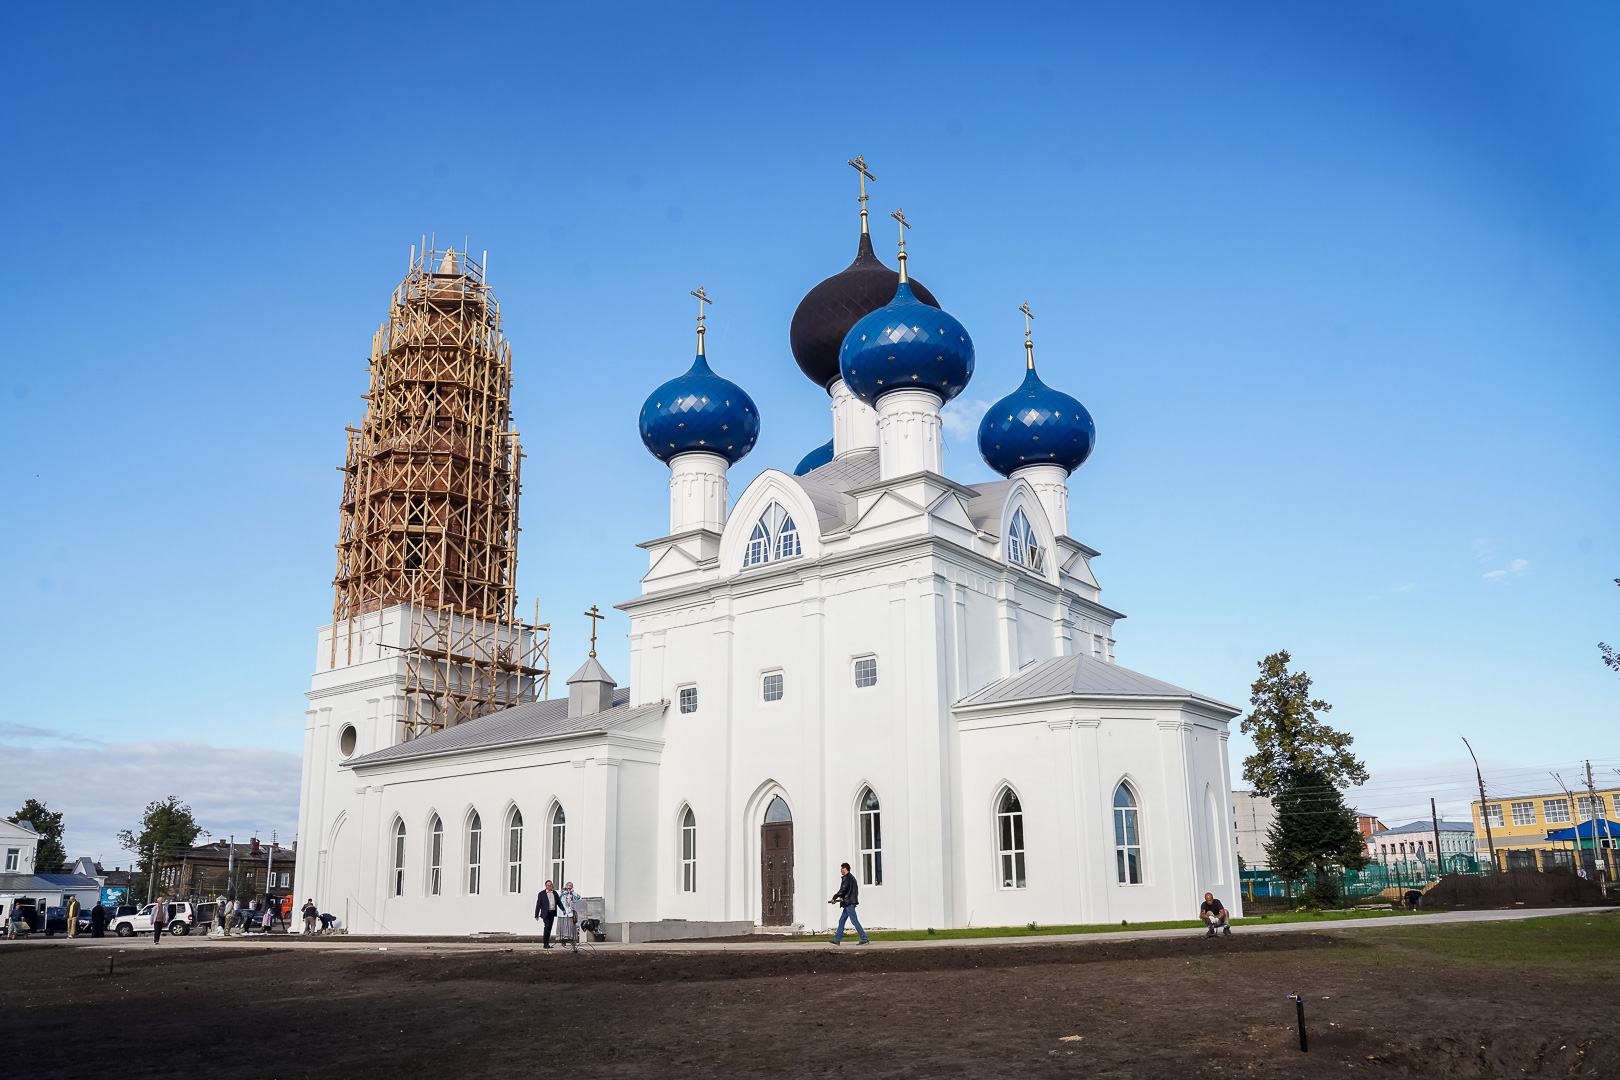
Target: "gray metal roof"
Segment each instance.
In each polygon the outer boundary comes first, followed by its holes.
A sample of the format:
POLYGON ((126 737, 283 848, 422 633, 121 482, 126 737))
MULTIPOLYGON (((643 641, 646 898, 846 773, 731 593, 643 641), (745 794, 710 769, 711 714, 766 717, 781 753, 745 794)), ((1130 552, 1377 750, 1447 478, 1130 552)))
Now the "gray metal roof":
POLYGON ((876 448, 848 453, 812 470, 799 479, 831 488, 840 492, 847 492, 877 484, 880 480, 879 454, 876 448))
MULTIPOLYGON (((1427 833, 1435 831, 1431 820, 1418 820, 1405 825, 1384 830, 1373 834, 1373 838, 1394 834, 1427 833)), ((1470 822, 1460 822, 1440 820, 1439 825, 1440 832, 1466 832, 1472 834, 1475 826, 1470 822)))
POLYGON ((1242 711, 1220 701, 1119 666, 1079 654, 1034 661, 1013 675, 991 683, 957 702, 956 708, 1075 695, 1080 696, 1164 697, 1197 700, 1237 714, 1242 711))
POLYGON ((1000 531, 1000 517, 1006 498, 1006 494, 1013 481, 1002 480, 973 485, 973 489, 978 493, 977 497, 967 500, 965 504, 965 509, 970 519, 979 530, 995 534, 1000 531))
POLYGON ((634 707, 628 705, 629 689, 621 688, 614 690, 612 710, 568 718, 568 698, 554 698, 517 706, 353 759, 343 764, 353 767, 388 763, 497 747, 537 742, 573 735, 597 733, 634 728, 661 717, 666 707, 666 701, 634 707))
POLYGON ((0 893, 25 895, 37 892, 57 892, 65 890, 93 889, 101 886, 95 878, 74 874, 28 874, 0 873, 0 893))

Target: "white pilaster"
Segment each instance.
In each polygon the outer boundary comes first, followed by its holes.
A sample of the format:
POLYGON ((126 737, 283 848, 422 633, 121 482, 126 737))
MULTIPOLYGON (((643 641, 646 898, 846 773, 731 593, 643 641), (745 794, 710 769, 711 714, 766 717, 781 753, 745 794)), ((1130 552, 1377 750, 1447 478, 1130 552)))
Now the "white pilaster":
POLYGON ((831 389, 831 404, 834 426, 834 456, 838 457, 852 452, 878 448, 878 413, 851 392, 842 379, 834 380, 831 389))
POLYGON ((880 478, 886 480, 925 471, 943 475, 941 400, 933 391, 905 389, 886 393, 877 403, 877 420, 880 478))
POLYGON ((1069 536, 1069 494, 1067 486, 1068 473, 1062 467, 1051 464, 1034 464, 1015 470, 1010 476, 1015 479, 1023 479, 1030 484, 1042 505, 1055 534, 1061 536, 1069 536))
POLYGON ((681 454, 671 460, 670 501, 670 535, 701 528, 721 532, 726 522, 728 501, 727 460, 719 454, 695 452, 681 454))

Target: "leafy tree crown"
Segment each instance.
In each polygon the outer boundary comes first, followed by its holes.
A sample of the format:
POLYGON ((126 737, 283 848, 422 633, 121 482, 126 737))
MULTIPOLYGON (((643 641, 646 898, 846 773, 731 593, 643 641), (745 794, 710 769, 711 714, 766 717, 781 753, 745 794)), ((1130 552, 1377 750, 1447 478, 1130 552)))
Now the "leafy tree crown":
POLYGON ((1289 672, 1290 654, 1285 650, 1271 654, 1257 663, 1261 673, 1251 687, 1252 712, 1241 721, 1241 730, 1252 738, 1257 750, 1244 761, 1243 779, 1264 794, 1285 788, 1289 776, 1309 772, 1338 787, 1363 784, 1369 777, 1365 768, 1350 750, 1354 737, 1332 728, 1317 715, 1332 710, 1328 702, 1310 697, 1312 681, 1306 672, 1289 672))
POLYGON ((36 873, 55 873, 66 860, 66 852, 62 840, 64 832, 63 813, 49 811, 45 804, 32 798, 26 800, 21 809, 6 819, 15 825, 26 820, 41 838, 36 850, 35 869, 36 873))

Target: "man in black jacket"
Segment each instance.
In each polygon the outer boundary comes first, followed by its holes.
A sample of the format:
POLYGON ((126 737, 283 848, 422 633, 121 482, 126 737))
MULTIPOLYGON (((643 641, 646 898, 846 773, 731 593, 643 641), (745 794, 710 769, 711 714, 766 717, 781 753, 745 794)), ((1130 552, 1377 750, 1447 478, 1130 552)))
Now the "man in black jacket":
POLYGON ((829 903, 839 903, 843 905, 833 941, 834 945, 841 945, 846 921, 853 923, 862 945, 869 944, 867 936, 859 920, 855 910, 858 903, 858 884, 850 869, 850 865, 846 862, 841 864, 841 882, 838 891, 829 903))
POLYGON ((555 891, 553 881, 548 879, 538 897, 535 912, 535 919, 543 921, 543 949, 550 949, 553 924, 561 904, 561 896, 555 891))

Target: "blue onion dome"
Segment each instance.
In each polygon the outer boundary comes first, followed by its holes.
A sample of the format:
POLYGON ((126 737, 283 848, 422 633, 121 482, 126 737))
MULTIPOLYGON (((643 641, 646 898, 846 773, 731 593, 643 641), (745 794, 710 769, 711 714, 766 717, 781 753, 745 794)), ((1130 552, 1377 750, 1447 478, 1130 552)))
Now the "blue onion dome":
MULTIPOLYGON (((839 353, 845 336, 858 320, 888 303, 895 295, 900 278, 898 272, 884 265, 875 254, 870 236, 863 226, 855 260, 843 271, 822 281, 807 293, 797 307, 790 325, 790 346, 798 366, 811 381, 830 392, 832 384, 841 377, 839 353)), ((933 294, 919 283, 912 281, 911 286, 916 299, 930 306, 939 307, 933 294)))
POLYGON ((688 372, 659 386, 646 400, 640 414, 639 427, 644 444, 653 455, 666 463, 679 454, 694 452, 718 453, 734 465, 754 448, 760 429, 758 410, 751 398, 737 385, 713 373, 707 363, 700 336, 697 357, 688 372))
POLYGON ((944 403, 950 401, 966 387, 974 371, 974 346, 965 328, 954 317, 918 299, 904 272, 903 251, 901 279, 891 302, 865 316, 848 331, 840 351, 840 373, 853 394, 872 405, 885 393, 908 388, 926 389, 938 394, 944 403))
POLYGON ((1095 447, 1095 428, 1092 416, 1077 399, 1044 385, 1034 369, 1032 346, 1026 341, 1028 364, 1025 378, 1019 388, 990 407, 980 424, 978 439, 981 455, 991 468, 1005 477, 1027 465, 1056 464, 1071 473, 1087 460, 1095 447))
POLYGON ((794 471, 794 476, 803 476, 815 469, 831 461, 834 453, 834 441, 829 439, 826 443, 809 452, 800 462, 794 471))

